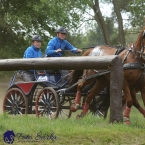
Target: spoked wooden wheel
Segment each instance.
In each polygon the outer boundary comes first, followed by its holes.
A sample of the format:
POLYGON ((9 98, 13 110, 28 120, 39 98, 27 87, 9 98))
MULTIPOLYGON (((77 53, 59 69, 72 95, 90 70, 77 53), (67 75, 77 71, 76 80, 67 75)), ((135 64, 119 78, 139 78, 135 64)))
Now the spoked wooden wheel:
POLYGON ((58 101, 63 103, 60 103, 59 112, 58 118, 60 118, 65 119, 70 118, 72 113, 70 109, 71 103, 70 97, 69 96, 65 96, 63 99, 63 102, 62 100, 58 101))
POLYGON ((36 116, 39 117, 48 117, 49 119, 53 119, 58 117, 59 109, 59 107, 58 96, 56 92, 53 88, 49 87, 45 87, 47 88, 42 89, 39 94, 36 100, 36 116))
POLYGON ((13 88, 9 90, 8 91, 5 96, 3 103, 3 111, 11 115, 18 115, 27 114, 28 109, 28 105, 26 96, 24 94, 20 89, 16 88, 13 88))

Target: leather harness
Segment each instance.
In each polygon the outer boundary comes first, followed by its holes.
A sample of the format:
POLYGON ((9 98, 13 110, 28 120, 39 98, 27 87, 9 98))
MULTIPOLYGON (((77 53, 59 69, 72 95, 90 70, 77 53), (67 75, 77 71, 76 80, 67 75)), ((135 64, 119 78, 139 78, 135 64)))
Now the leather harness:
MULTIPOLYGON (((127 48, 122 46, 118 49, 116 51, 114 55, 118 55, 123 51, 126 49, 128 50, 124 58, 122 64, 123 62, 123 68, 124 70, 135 69, 143 69, 143 73, 141 74, 140 78, 137 82, 136 85, 131 89, 134 89, 136 87, 142 82, 145 75, 145 63, 142 63, 136 53, 140 53, 140 51, 135 51, 134 49, 134 45, 132 45, 131 48, 127 48), (132 63, 125 63, 124 65, 124 63, 128 56, 130 52, 134 52, 133 53, 138 62, 132 63)), ((59 91, 64 93, 64 92, 69 90, 76 86, 77 85, 81 82, 85 81, 89 79, 90 79, 103 75, 110 73, 110 69, 108 69, 104 71, 97 71, 97 74, 92 75, 83 79, 82 79, 71 86, 67 88, 59 90, 59 91)))

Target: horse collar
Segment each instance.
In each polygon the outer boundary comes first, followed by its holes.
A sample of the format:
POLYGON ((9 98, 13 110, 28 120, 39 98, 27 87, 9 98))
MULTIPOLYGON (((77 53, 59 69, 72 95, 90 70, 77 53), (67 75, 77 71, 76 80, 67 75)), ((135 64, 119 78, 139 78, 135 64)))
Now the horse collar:
POLYGON ((131 49, 137 61, 141 64, 143 64, 140 59, 140 57, 136 54, 139 53, 141 54, 141 51, 138 51, 134 49, 134 44, 133 46, 132 44, 131 49))
POLYGON ((124 63, 127 58, 127 57, 132 49, 132 47, 128 49, 127 47, 126 50, 127 48, 127 52, 123 60, 122 64, 124 64, 124 63))

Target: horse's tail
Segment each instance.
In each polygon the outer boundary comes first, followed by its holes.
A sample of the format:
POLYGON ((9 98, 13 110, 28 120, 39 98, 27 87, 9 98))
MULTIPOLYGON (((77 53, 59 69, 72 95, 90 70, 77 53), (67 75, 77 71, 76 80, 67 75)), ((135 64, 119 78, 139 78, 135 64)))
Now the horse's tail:
MULTIPOLYGON (((76 83, 83 74, 83 70, 72 70, 70 76, 70 82, 69 80, 70 85, 72 85, 76 83)), ((82 55, 83 56, 88 56, 93 49, 94 48, 90 48, 86 50, 82 55)), ((75 86, 75 88, 76 88, 76 87, 75 86)))
POLYGON ((105 88, 104 89, 104 90, 100 92, 97 98, 94 98, 94 101, 91 102, 90 107, 91 112, 95 113, 96 111, 96 109, 100 111, 104 116, 105 119, 107 116, 108 110, 110 106, 110 90, 109 92, 110 88, 111 87, 107 87, 105 88), (94 106, 96 107, 98 108, 94 108, 94 106))
POLYGON ((82 75, 83 74, 83 70, 72 70, 71 74, 70 75, 70 83, 69 81, 70 85, 71 85, 75 84, 79 79, 82 75))

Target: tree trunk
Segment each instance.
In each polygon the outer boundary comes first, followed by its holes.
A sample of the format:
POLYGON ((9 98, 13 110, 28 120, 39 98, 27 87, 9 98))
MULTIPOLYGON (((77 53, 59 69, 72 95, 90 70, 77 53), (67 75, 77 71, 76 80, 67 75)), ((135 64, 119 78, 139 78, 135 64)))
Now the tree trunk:
POLYGON ((99 6, 99 1, 97 0, 95 0, 95 3, 91 6, 89 6, 93 9, 94 13, 94 17, 96 21, 101 29, 104 39, 104 40, 107 45, 111 45, 111 42, 110 37, 108 33, 106 25, 101 12, 99 6))
POLYGON ((122 17, 120 11, 120 9, 118 5, 118 1, 116 0, 112 0, 114 6, 114 10, 116 14, 118 21, 118 25, 119 33, 120 43, 123 45, 125 45, 125 37, 123 27, 123 22, 122 17))

